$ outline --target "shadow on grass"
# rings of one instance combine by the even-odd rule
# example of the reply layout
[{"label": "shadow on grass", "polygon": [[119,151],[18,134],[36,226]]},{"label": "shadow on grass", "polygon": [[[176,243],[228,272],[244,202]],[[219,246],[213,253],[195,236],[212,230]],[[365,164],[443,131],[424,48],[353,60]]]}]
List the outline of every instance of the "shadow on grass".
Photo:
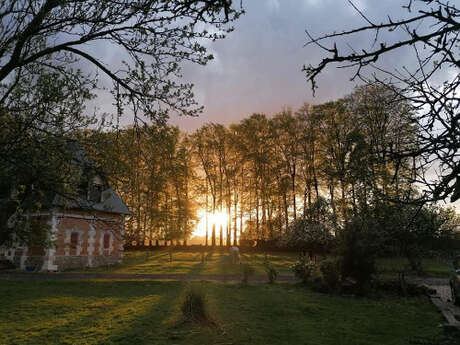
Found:
[{"label": "shadow on grass", "polygon": [[[170,321],[176,311],[179,298],[184,289],[184,284],[180,282],[98,282],[86,282],[49,284],[39,283],[38,286],[19,289],[14,297],[15,304],[6,305],[4,311],[11,310],[15,308],[22,312],[22,320],[4,320],[1,324],[2,333],[10,335],[7,343],[24,344],[151,344],[154,334],[163,332],[168,329]],[[19,321],[23,331],[16,330]],[[0,335],[0,344],[3,340]]]},{"label": "shadow on grass", "polygon": [[[407,340],[412,333],[424,336],[434,336],[441,318],[428,302],[417,299],[393,299],[377,300],[348,298],[314,293],[299,286],[286,284],[262,285],[221,284],[213,282],[134,282],[130,281],[116,282],[97,281],[81,282],[35,282],[7,281],[0,284],[0,295],[3,299],[0,317],[0,344],[32,345],[49,344],[102,344],[106,345],[123,344],[145,345],[150,344],[186,344],[190,345],[213,344],[316,344],[327,345],[338,344],[357,345],[408,344]],[[179,323],[181,302],[189,286],[200,286],[207,294],[211,315],[220,326],[215,328]]]}]

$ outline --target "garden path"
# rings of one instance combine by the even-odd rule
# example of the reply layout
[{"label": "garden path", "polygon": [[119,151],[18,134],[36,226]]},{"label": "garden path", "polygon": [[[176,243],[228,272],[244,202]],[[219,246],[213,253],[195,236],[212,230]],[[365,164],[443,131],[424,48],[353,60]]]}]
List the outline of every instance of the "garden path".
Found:
[{"label": "garden path", "polygon": [[420,281],[418,282],[426,286],[435,291],[430,297],[433,303],[443,315],[447,322],[444,326],[456,328],[460,330],[460,308],[452,303],[452,296],[450,287],[448,279],[432,278],[418,280]]}]

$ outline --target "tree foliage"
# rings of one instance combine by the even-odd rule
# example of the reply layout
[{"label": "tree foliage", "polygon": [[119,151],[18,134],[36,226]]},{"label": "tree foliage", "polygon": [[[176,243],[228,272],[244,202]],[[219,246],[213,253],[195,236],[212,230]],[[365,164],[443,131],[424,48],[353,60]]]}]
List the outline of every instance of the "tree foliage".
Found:
[{"label": "tree foliage", "polygon": [[185,241],[190,235],[196,223],[196,203],[194,199],[195,194],[193,190],[195,175],[191,159],[190,145],[186,136],[182,135],[176,127],[165,126],[157,127],[152,126],[141,128],[128,128],[115,132],[100,133],[91,131],[87,139],[93,148],[91,154],[109,177],[112,185],[124,200],[133,214],[126,222],[126,240],[128,244],[145,245],[151,245],[158,240],[171,241]]},{"label": "tree foliage", "polygon": [[[199,1],[186,1],[182,0],[168,1],[157,0],[125,1],[34,0],[30,1],[3,1],[0,5],[2,20],[0,27],[0,81],[2,85],[0,104],[5,103],[16,88],[18,82],[26,76],[36,76],[44,69],[48,72],[53,72],[80,83],[87,77],[80,70],[84,64],[92,66],[113,81],[115,94],[120,110],[127,105],[131,105],[132,110],[141,112],[152,119],[162,121],[170,108],[190,115],[198,114],[192,94],[190,85],[179,82],[181,62],[186,61],[205,65],[212,57],[205,48],[204,41],[223,38],[232,28],[227,25],[243,12],[234,8],[231,1],[223,0]],[[119,66],[108,66],[103,60],[103,48],[117,50],[123,61]]]},{"label": "tree foliage", "polygon": [[[394,146],[402,147],[413,144],[408,138],[417,134],[418,127],[413,124],[412,112],[405,99],[395,98],[383,86],[360,87],[343,99],[314,106],[305,105],[296,111],[286,109],[270,118],[262,114],[254,114],[238,123],[226,127],[218,124],[207,124],[189,135],[179,134],[177,129],[139,128],[104,134],[112,145],[99,150],[108,155],[104,164],[109,174],[117,178],[115,185],[127,201],[135,216],[129,224],[131,233],[139,244],[167,238],[165,230],[170,223],[171,228],[186,229],[175,225],[175,218],[169,218],[168,222],[158,221],[168,212],[160,207],[169,207],[170,213],[185,205],[184,200],[194,200],[184,217],[193,222],[194,213],[200,209],[204,212],[206,230],[205,243],[214,245],[235,243],[239,239],[276,244],[281,242],[314,252],[326,246],[326,242],[343,229],[347,221],[366,212],[377,209],[399,195],[409,199],[418,196],[411,182],[414,167],[409,157],[396,166],[382,155],[382,149]],[[212,223],[215,212],[227,214],[228,221],[225,229],[219,222]],[[175,185],[188,196],[176,198]],[[188,233],[182,230],[174,238],[183,239]],[[397,169],[399,177],[391,183]],[[185,185],[183,175],[188,177]]]},{"label": "tree foliage", "polygon": [[[395,146],[381,150],[382,154],[387,154],[397,166],[407,157],[414,158],[419,168],[413,177],[413,181],[425,186],[418,198],[419,202],[442,200],[449,197],[452,202],[460,198],[460,163],[459,154],[460,121],[458,88],[460,84],[460,59],[459,51],[460,10],[454,2],[439,0],[409,0],[404,7],[406,15],[402,18],[387,17],[385,21],[379,22],[369,17],[350,2],[365,24],[359,27],[314,37],[308,32],[308,44],[315,44],[327,55],[318,64],[304,66],[304,71],[314,91],[318,86],[316,81],[320,73],[333,65],[354,70],[354,79],[358,78],[369,84],[378,84],[386,88],[397,97],[407,99],[415,114],[420,130],[412,146],[406,144],[403,148]],[[412,66],[396,66],[394,70],[383,69],[379,63],[382,56],[401,51],[412,56]],[[342,43],[361,35],[368,35],[369,46],[345,48]]]},{"label": "tree foliage", "polygon": [[[184,61],[204,65],[213,58],[206,50],[206,41],[214,41],[222,38],[233,29],[229,24],[243,13],[228,0],[183,1],[144,0],[138,1],[21,0],[17,1],[0,1],[0,146],[0,178],[2,185],[0,212],[0,231],[11,233],[7,224],[17,212],[38,210],[53,193],[71,199],[75,194],[80,172],[71,161],[71,153],[66,150],[68,140],[81,140],[81,134],[85,128],[99,129],[106,124],[104,114],[91,113],[86,107],[88,101],[110,89],[114,98],[116,125],[123,114],[133,114],[135,125],[147,120],[164,125],[170,111],[188,115],[196,115],[202,110],[193,98],[192,85],[181,81],[181,66]],[[106,50],[117,52],[111,63],[107,61]],[[11,191],[21,191],[12,202]]]}]

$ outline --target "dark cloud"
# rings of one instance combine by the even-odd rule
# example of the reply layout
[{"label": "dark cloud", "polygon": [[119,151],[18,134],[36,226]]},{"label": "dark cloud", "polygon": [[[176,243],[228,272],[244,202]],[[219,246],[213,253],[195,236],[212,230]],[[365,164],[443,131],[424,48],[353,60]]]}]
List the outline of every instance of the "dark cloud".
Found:
[{"label": "dark cloud", "polygon": [[[305,29],[317,36],[327,33],[355,28],[366,23],[346,0],[245,0],[244,5],[247,13],[235,23],[235,31],[222,41],[205,43],[211,53],[215,54],[215,60],[206,66],[184,65],[184,75],[186,80],[194,83],[196,98],[206,109],[199,118],[191,118],[172,116],[170,123],[178,126],[183,130],[191,131],[208,122],[228,124],[237,122],[255,112],[259,112],[271,115],[286,107],[297,108],[305,102],[320,103],[341,97],[351,92],[357,83],[349,81],[353,71],[332,68],[325,71],[318,80],[319,88],[314,99],[301,69],[304,64],[316,63],[324,56],[322,51],[313,46],[304,46],[307,40]],[[387,14],[396,20],[407,16],[407,11],[401,7],[406,1],[394,0],[381,1],[371,0],[354,0],[353,2],[370,20],[379,23],[387,20]],[[413,67],[414,61],[413,51],[409,47],[381,57],[379,66],[392,71],[403,66]],[[104,63],[113,69],[120,64],[123,55],[118,48],[104,45],[88,47],[101,57]],[[372,44],[373,36],[362,35],[339,42],[339,47],[369,48]],[[89,105],[110,113],[112,100],[109,94],[101,92],[97,100]],[[393,41],[405,36],[400,30],[392,33],[380,33]],[[132,123],[132,117],[128,113],[120,123],[127,124]],[[100,75],[107,87],[111,86],[106,76]],[[425,23],[428,30],[430,23]]]},{"label": "dark cloud", "polygon": [[[286,107],[297,108],[305,102],[320,103],[341,97],[351,92],[357,83],[349,81],[353,73],[349,70],[331,68],[323,72],[318,80],[319,88],[314,98],[301,68],[305,64],[319,62],[324,53],[314,45],[304,46],[307,40],[305,29],[317,36],[324,34],[353,28],[367,24],[346,0],[245,0],[243,4],[247,13],[234,23],[235,29],[225,40],[204,43],[216,59],[206,66],[186,64],[183,70],[186,81],[194,83],[197,102],[205,106],[204,114],[197,118],[189,118],[172,115],[170,122],[184,130],[193,130],[208,122],[214,122],[226,124],[236,122],[253,113],[258,112],[271,115]],[[377,1],[373,0],[354,0],[353,3],[371,20],[378,23],[387,20],[387,14],[396,20],[407,15],[407,11],[401,7],[406,2],[398,0]],[[105,43],[98,43],[84,47],[113,71],[120,68],[122,60],[127,58],[122,49]],[[380,66],[390,70],[404,65],[409,66],[413,63],[413,55],[406,48],[384,56],[380,61]],[[96,100],[88,105],[88,111],[98,107],[100,112],[114,113],[111,96],[107,91],[100,91]],[[352,46],[358,49],[371,47],[373,37],[369,35],[363,35],[339,41],[339,47],[346,48]],[[108,77],[100,72],[100,83],[108,89],[112,86]],[[403,36],[399,30],[392,33],[380,33],[396,41]],[[81,63],[82,70],[94,72],[94,68],[89,64]],[[127,114],[122,120],[122,124],[132,123],[132,115]]]},{"label": "dark cloud", "polygon": [[[173,116],[170,122],[186,130],[193,130],[207,122],[215,122],[227,124],[237,121],[255,112],[262,112],[270,115],[286,107],[298,108],[303,102],[318,103],[337,98],[351,92],[356,84],[349,81],[352,75],[351,71],[334,69],[327,70],[319,79],[320,88],[314,98],[301,70],[304,64],[319,62],[323,52],[312,46],[303,47],[306,41],[305,29],[316,35],[355,27],[365,22],[346,1],[328,0],[252,0],[243,2],[247,13],[235,23],[235,31],[224,40],[208,45],[209,49],[215,56],[215,60],[205,67],[187,65],[184,69],[184,76],[196,86],[197,100],[205,106],[205,112],[198,118],[188,118]],[[353,2],[377,23],[386,19],[386,14],[390,14],[395,18],[399,18],[406,14],[399,1],[381,1],[362,0]],[[406,52],[401,51],[386,57],[383,62],[385,67],[393,68],[397,63],[404,62]],[[370,44],[371,37],[363,36],[346,43],[358,47]]]}]

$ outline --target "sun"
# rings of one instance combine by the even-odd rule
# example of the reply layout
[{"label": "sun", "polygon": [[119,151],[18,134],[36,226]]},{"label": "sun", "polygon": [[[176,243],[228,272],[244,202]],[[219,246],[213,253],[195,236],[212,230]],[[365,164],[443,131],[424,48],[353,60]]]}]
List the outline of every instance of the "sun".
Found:
[{"label": "sun", "polygon": [[[214,223],[216,227],[216,233],[222,224],[222,229],[226,229],[228,222],[228,214],[221,212],[215,212],[213,213],[208,213],[208,235],[211,236],[212,227]],[[192,235],[193,236],[197,236],[202,237],[206,235],[206,214],[205,210],[199,210],[197,214],[199,219],[199,221]]]}]

